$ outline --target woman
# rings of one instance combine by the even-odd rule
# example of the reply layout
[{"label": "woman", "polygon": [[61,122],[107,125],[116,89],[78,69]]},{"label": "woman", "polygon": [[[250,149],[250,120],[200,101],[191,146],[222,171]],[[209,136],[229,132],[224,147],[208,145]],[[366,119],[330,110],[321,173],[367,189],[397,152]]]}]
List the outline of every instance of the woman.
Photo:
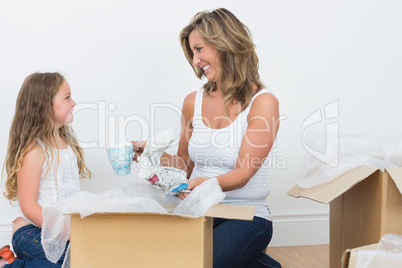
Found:
[{"label": "woman", "polygon": [[[184,54],[199,78],[206,77],[208,81],[201,89],[188,95],[183,102],[182,130],[177,155],[162,154],[161,161],[163,165],[176,167],[186,171],[190,179],[188,189],[192,190],[206,180],[216,177],[227,198],[221,203],[256,206],[256,213],[253,221],[215,219],[213,235],[213,267],[279,267],[281,265],[263,252],[272,238],[272,220],[266,199],[269,193],[267,178],[268,170],[267,157],[275,140],[279,125],[278,121],[279,117],[278,100],[261,82],[258,72],[258,60],[248,28],[229,11],[222,8],[209,12],[201,12],[195,15],[188,26],[181,31],[180,39]],[[134,148],[138,157],[144,147],[144,142],[134,142]],[[180,193],[179,198],[185,198],[188,193]]]}]

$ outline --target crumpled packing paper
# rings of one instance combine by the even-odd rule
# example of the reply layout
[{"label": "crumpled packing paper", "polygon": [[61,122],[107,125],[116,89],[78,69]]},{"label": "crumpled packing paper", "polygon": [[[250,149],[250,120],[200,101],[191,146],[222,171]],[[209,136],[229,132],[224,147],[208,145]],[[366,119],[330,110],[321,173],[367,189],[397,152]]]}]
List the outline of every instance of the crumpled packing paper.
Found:
[{"label": "crumpled packing paper", "polygon": [[167,194],[173,195],[178,193],[179,191],[183,191],[187,186],[188,181],[186,172],[182,170],[172,167],[161,166],[160,158],[166,150],[174,141],[174,133],[172,129],[167,129],[154,138],[149,140],[146,145],[142,154],[138,159],[137,167],[138,169],[138,177],[147,181],[163,190]]},{"label": "crumpled packing paper", "polygon": [[[316,132],[305,136],[305,140],[306,154],[300,166],[296,183],[303,188],[309,188],[326,183],[338,177],[348,171],[363,165],[367,165],[376,167],[383,171],[385,168],[398,167],[402,167],[402,135],[396,136],[378,138],[374,137],[359,135],[339,134],[338,139],[330,141],[326,139],[325,133],[320,133]],[[311,151],[319,152],[314,156]],[[322,149],[324,146],[326,151]]]},{"label": "crumpled packing paper", "polygon": [[[71,218],[69,214],[78,213],[83,218],[95,213],[119,212],[126,213],[144,212],[165,214],[168,213],[179,214],[202,217],[210,207],[222,201],[225,197],[216,178],[212,178],[204,182],[197,187],[183,200],[177,198],[166,194],[158,188],[144,181],[137,182],[104,192],[97,194],[93,194],[86,192],[80,192],[62,201],[51,206],[43,207],[42,244],[47,258],[52,262],[57,262],[64,251],[70,234],[70,226]],[[70,267],[69,252],[68,248],[63,267]]]}]

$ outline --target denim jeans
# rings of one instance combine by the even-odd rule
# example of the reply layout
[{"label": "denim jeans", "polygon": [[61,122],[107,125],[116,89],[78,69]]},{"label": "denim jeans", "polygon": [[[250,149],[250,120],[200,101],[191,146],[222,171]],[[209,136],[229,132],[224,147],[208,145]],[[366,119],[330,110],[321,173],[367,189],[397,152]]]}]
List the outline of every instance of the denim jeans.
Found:
[{"label": "denim jeans", "polygon": [[12,243],[14,251],[18,258],[12,263],[7,265],[3,268],[9,268],[24,267],[28,268],[33,267],[39,267],[43,268],[52,267],[61,267],[65,256],[65,251],[60,259],[58,263],[55,264],[47,260],[43,249],[41,243],[41,228],[37,227],[33,225],[28,225],[20,228],[15,232],[12,238]]},{"label": "denim jeans", "polygon": [[268,245],[272,237],[272,222],[268,220],[258,217],[254,217],[253,221],[235,220],[216,218],[214,219],[213,240],[213,268],[227,268],[232,267],[241,268],[245,267],[254,268],[262,267],[279,268],[282,266],[277,261],[265,254],[264,250]]}]

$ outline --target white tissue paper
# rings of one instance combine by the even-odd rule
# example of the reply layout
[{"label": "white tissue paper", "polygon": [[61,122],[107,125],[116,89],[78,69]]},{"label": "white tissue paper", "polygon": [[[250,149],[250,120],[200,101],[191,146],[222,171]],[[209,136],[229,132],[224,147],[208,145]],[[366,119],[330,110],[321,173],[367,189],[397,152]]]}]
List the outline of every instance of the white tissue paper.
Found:
[{"label": "white tissue paper", "polygon": [[385,267],[390,268],[398,268],[402,267],[402,236],[397,234],[390,233],[382,236],[378,244],[377,250],[362,250],[358,251],[356,263],[356,268],[381,268]]},{"label": "white tissue paper", "polygon": [[392,253],[383,251],[373,250],[360,250],[357,255],[356,268],[402,268],[402,254]]},{"label": "white tissue paper", "polygon": [[196,216],[202,216],[206,213],[209,208],[218,203],[222,201],[225,197],[225,195],[222,191],[218,181],[215,177],[205,181],[194,189],[175,209],[174,214],[182,214],[187,215],[191,210],[191,215]]},{"label": "white tissue paper", "polygon": [[[177,198],[166,194],[158,188],[144,181],[134,183],[120,187],[101,193],[95,195],[87,192],[80,192],[52,206],[43,207],[42,245],[44,249],[46,256],[51,262],[57,262],[64,251],[70,232],[70,226],[71,218],[69,214],[75,213],[79,213],[82,218],[95,213],[117,212],[126,213],[144,212],[165,214],[167,213],[180,214],[199,217],[205,215],[205,212],[212,206],[222,201],[225,197],[215,177],[204,182],[198,186],[183,200]],[[68,248],[63,267],[70,267],[69,252]]]},{"label": "white tissue paper", "polygon": [[[402,136],[383,137],[379,138],[367,136],[357,135],[339,134],[338,139],[327,140],[325,133],[314,133],[305,136],[306,155],[302,163],[298,174],[300,174],[296,182],[301,188],[309,188],[326,183],[338,177],[348,171],[363,165],[367,165],[380,168],[383,172],[384,168],[397,167],[402,167]],[[316,152],[323,151],[314,155],[307,151],[315,150]],[[325,145],[326,151],[318,150]]]},{"label": "white tissue paper", "polygon": [[161,166],[160,158],[166,150],[174,141],[174,133],[171,129],[167,129],[154,138],[149,140],[146,145],[142,154],[138,159],[137,169],[139,170],[138,177],[147,181],[163,190],[167,194],[174,195],[181,191],[186,191],[185,189],[188,185],[187,175],[185,171],[172,167]]}]

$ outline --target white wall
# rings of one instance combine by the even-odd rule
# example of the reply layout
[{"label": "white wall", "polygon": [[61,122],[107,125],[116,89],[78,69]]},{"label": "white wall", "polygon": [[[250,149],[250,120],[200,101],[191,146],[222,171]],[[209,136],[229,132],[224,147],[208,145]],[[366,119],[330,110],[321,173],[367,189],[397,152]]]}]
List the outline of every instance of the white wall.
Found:
[{"label": "white wall", "polygon": [[[378,136],[401,134],[402,128],[398,116],[401,112],[402,37],[400,33],[402,4],[399,0],[323,1],[319,0],[255,1],[232,0],[228,1],[207,0],[200,2],[155,0],[151,1],[57,1],[0,1],[0,100],[0,163],[4,162],[9,130],[17,94],[24,78],[34,71],[59,71],[67,76],[77,106],[73,126],[85,150],[88,165],[93,173],[93,179],[81,182],[84,191],[99,192],[136,180],[136,173],[123,177],[115,176],[108,162],[104,148],[111,141],[137,140],[170,127],[178,134],[180,127],[179,114],[184,97],[201,86],[202,82],[197,79],[184,57],[178,41],[178,34],[196,12],[224,6],[232,11],[251,29],[260,61],[260,73],[266,84],[276,92],[281,104],[282,123],[273,154],[273,165],[270,179],[272,190],[269,199],[275,222],[275,233],[272,245],[287,245],[328,243],[328,206],[304,199],[297,199],[287,196],[286,191],[292,187],[297,178],[300,162],[306,153],[301,136],[303,122],[314,112],[336,101],[338,117],[329,121],[338,124],[340,132]],[[0,244],[10,243],[10,233],[13,208],[4,198],[0,198]],[[327,123],[323,120],[310,129],[323,130]]]}]

